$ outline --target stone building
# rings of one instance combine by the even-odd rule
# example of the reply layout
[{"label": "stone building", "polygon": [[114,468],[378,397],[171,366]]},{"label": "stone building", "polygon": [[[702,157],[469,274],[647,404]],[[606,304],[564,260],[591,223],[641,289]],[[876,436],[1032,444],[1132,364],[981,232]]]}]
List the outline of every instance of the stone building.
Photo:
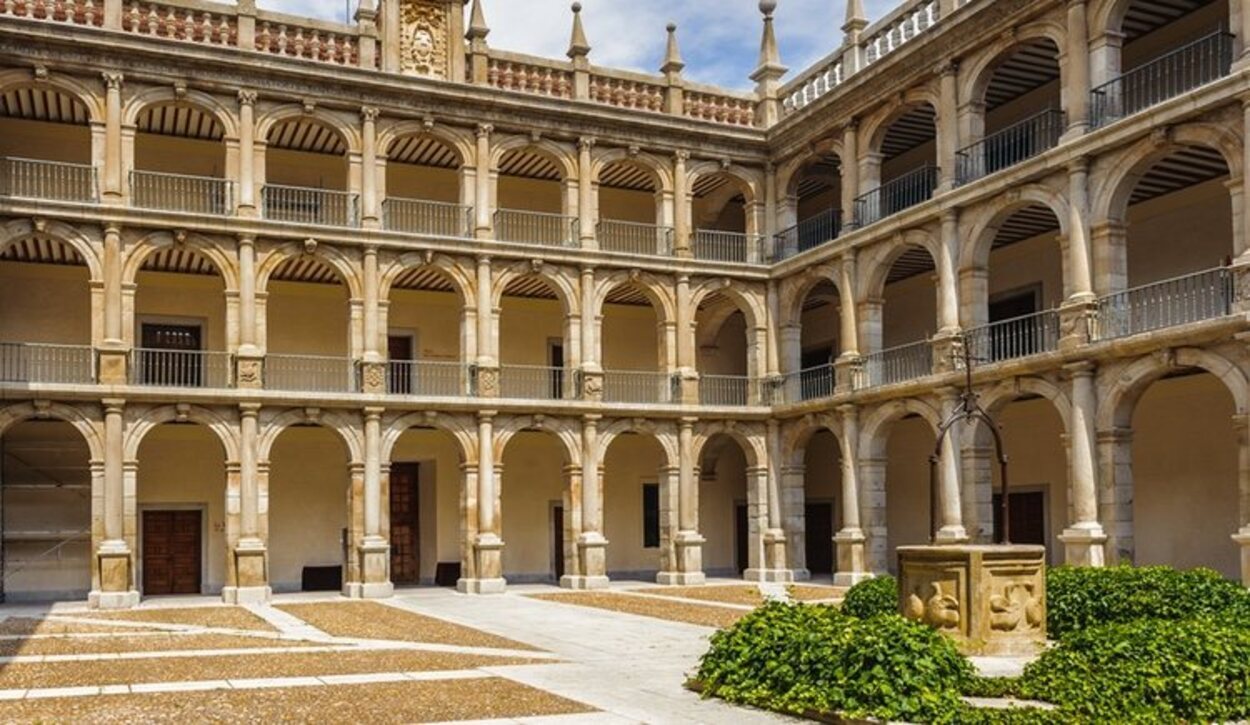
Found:
[{"label": "stone building", "polygon": [[568,59],[550,60],[493,49],[482,6],[454,0],[364,0],[352,25],[259,11],[252,0],[5,0],[0,3],[0,478],[4,593],[9,601],[86,596],[98,607],[127,607],[152,594],[220,592],[227,602],[264,601],[272,591],[333,588],[355,597],[386,597],[395,585],[442,584],[481,594],[535,579],[588,589],[625,576],[692,585],[713,574],[776,582],[826,576],[843,585],[891,568],[894,545],[991,539],[998,472],[989,430],[957,427],[935,455],[938,484],[930,497],[929,460],[963,382],[959,350],[971,349],[980,401],[1000,417],[1010,459],[1013,539],[1046,544],[1052,563],[1206,565],[1250,583],[1250,317],[1246,137],[1250,116],[1250,0],[911,0],[872,24],[854,0],[830,55],[787,81],[772,28],[776,2],[763,2],[763,39],[753,92],[732,92],[687,81],[674,26],[656,76],[594,66],[592,21],[575,8]]}]

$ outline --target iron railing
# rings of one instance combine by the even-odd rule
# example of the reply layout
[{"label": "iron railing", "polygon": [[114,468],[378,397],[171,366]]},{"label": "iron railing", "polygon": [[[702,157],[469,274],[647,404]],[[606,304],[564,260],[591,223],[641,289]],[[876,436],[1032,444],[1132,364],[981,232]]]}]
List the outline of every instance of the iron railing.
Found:
[{"label": "iron railing", "polygon": [[494,216],[495,236],[496,240],[549,246],[572,247],[578,245],[579,231],[579,222],[577,218],[556,214],[517,210],[501,209],[496,211]]},{"label": "iron railing", "polygon": [[391,395],[437,397],[465,397],[473,395],[473,384],[472,365],[458,362],[426,361],[389,361],[386,367],[387,393]]},{"label": "iron railing", "polygon": [[356,361],[346,358],[304,355],[276,354],[269,353],[264,360],[264,380],[266,389],[290,391],[335,393],[356,392],[360,389]]},{"label": "iron railing", "polygon": [[89,346],[30,343],[6,343],[0,343],[0,383],[45,383],[90,384],[95,382],[95,356],[93,348]]},{"label": "iron railing", "polygon": [[131,172],[131,205],[139,208],[183,212],[208,215],[225,216],[233,213],[233,184],[228,180],[217,178],[153,172],[136,170]]},{"label": "iron railing", "polygon": [[382,207],[384,228],[391,231],[452,237],[467,238],[471,236],[473,225],[473,207],[458,204],[394,197],[390,197],[383,202]]},{"label": "iron railing", "polygon": [[1100,298],[1098,304],[1096,339],[1108,340],[1218,318],[1231,314],[1235,291],[1234,277],[1230,269],[1222,267],[1134,288]]},{"label": "iron railing", "polygon": [[616,220],[600,220],[597,226],[597,239],[600,250],[650,256],[672,256],[674,230],[670,227]]},{"label": "iron railing", "polygon": [[856,199],[855,204],[855,223],[861,227],[874,223],[909,208],[929,200],[936,190],[941,170],[933,166],[925,166],[888,182]]},{"label": "iron railing", "polygon": [[577,398],[574,386],[575,378],[573,371],[562,368],[546,366],[505,365],[500,368],[500,396],[509,399],[542,400],[568,400]]},{"label": "iron railing", "polygon": [[218,352],[137,348],[132,351],[131,360],[130,380],[133,385],[160,387],[206,388],[231,388],[233,376],[233,356],[228,353]]},{"label": "iron railing", "polygon": [[1098,128],[1134,114],[1228,75],[1232,64],[1234,36],[1221,29],[1129,71],[1091,91],[1090,115],[1092,127]]},{"label": "iron railing", "polygon": [[1058,310],[1049,310],[996,322],[965,330],[964,341],[975,361],[986,364],[1027,357],[1057,350],[1060,333],[1060,323]]},{"label": "iron railing", "polygon": [[611,403],[662,404],[673,402],[674,398],[675,377],[667,373],[644,371],[626,371],[610,370],[603,373],[603,401]]},{"label": "iron railing", "polygon": [[760,397],[754,380],[745,376],[711,375],[700,375],[699,384],[699,398],[702,406],[742,407],[760,403]]},{"label": "iron railing", "polygon": [[933,346],[931,341],[925,340],[891,348],[867,355],[864,359],[864,367],[868,387],[876,387],[909,381],[930,375],[933,371]]},{"label": "iron railing", "polygon": [[987,136],[980,141],[956,152],[956,184],[963,185],[1013,166],[1057,146],[1066,128],[1066,116],[1062,111],[1049,109]]},{"label": "iron railing", "polygon": [[782,377],[775,393],[773,403],[790,404],[833,397],[835,391],[836,379],[834,366],[830,363],[786,374]]},{"label": "iron railing", "polygon": [[97,173],[92,165],[7,157],[0,159],[0,196],[90,203],[98,201]]},{"label": "iron railing", "polygon": [[359,222],[358,197],[355,193],[321,189],[266,184],[262,190],[262,212],[265,219],[326,226],[355,227]]},{"label": "iron railing", "polygon": [[805,220],[776,234],[774,240],[773,261],[783,260],[835,240],[841,234],[841,212],[831,208]]},{"label": "iron railing", "polygon": [[763,262],[762,241],[759,237],[743,233],[724,231],[699,229],[694,232],[692,242],[692,251],[696,259],[710,261],[758,264]]}]

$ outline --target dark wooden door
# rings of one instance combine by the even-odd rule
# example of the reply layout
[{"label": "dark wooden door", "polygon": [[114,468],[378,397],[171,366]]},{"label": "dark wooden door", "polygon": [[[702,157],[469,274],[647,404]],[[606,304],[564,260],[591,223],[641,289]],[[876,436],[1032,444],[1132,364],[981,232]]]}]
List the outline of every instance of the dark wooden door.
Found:
[{"label": "dark wooden door", "polygon": [[748,510],[746,504],[737,504],[735,508],[734,535],[736,568],[740,574],[744,573],[749,566],[749,533]]},{"label": "dark wooden door", "polygon": [[201,593],[201,511],[144,511],[143,516],[143,589],[146,596]]},{"label": "dark wooden door", "polygon": [[828,575],[833,573],[833,505],[829,503],[806,503],[805,508],[805,544],[807,567],[812,574]]},{"label": "dark wooden door", "polygon": [[[1046,545],[1045,522],[1045,494],[1041,492],[1010,493],[1010,541],[1015,544]],[[1002,532],[1000,508],[1001,502],[1001,494],[993,494],[993,505],[995,542],[1000,540]]]},{"label": "dark wooden door", "polygon": [[193,354],[202,351],[202,333],[200,327],[192,325],[150,324],[144,323],[141,329],[141,349],[134,352],[137,357],[136,364],[141,382],[148,385],[187,387],[200,387],[203,383],[203,374],[200,356]]},{"label": "dark wooden door", "polygon": [[418,583],[420,575],[419,542],[419,479],[420,463],[398,463],[392,465],[390,476],[390,522],[391,574],[393,583],[413,585]]},{"label": "dark wooden door", "polygon": [[565,566],[564,553],[565,549],[564,532],[564,510],[562,506],[555,506],[552,510],[552,530],[553,550],[552,554],[553,568],[556,580],[558,581],[565,575]]},{"label": "dark wooden door", "polygon": [[389,336],[388,341],[388,358],[389,362],[388,387],[390,394],[407,395],[414,393],[413,369],[410,364],[414,359],[413,339],[408,336]]},{"label": "dark wooden door", "polygon": [[562,342],[552,342],[549,347],[549,365],[552,369],[550,375],[550,398],[557,400],[564,398],[565,365],[564,358],[564,347]]}]

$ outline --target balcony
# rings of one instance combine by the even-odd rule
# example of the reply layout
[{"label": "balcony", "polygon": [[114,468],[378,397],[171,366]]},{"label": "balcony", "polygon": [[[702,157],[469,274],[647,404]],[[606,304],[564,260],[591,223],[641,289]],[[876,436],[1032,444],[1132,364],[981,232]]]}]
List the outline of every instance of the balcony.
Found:
[{"label": "balcony", "polygon": [[599,246],[604,251],[625,253],[634,255],[667,257],[672,256],[674,230],[670,227],[614,220],[603,220],[598,223],[596,233]]},{"label": "balcony", "polygon": [[356,362],[347,358],[303,355],[269,354],[265,357],[264,370],[265,388],[273,390],[306,392],[351,393],[360,390]]},{"label": "balcony", "polygon": [[833,241],[841,234],[841,212],[831,209],[804,220],[795,225],[776,234],[773,252],[773,261],[780,261]]},{"label": "balcony", "polygon": [[1057,310],[1049,310],[969,329],[965,333],[965,342],[974,361],[979,364],[989,364],[1057,351],[1060,334],[1059,314]]},{"label": "balcony", "polygon": [[1117,78],[1092,90],[1090,108],[1092,128],[1099,128],[1110,124],[1226,76],[1231,72],[1234,36],[1222,30],[1206,36],[1125,73]]},{"label": "balcony", "polygon": [[427,235],[466,238],[472,237],[473,223],[473,208],[464,205],[393,197],[385,200],[382,206],[384,228],[390,231]]},{"label": "balcony", "polygon": [[420,361],[390,361],[386,367],[387,394],[401,396],[434,397],[469,397],[475,394],[475,384],[472,365],[456,362]]},{"label": "balcony", "polygon": [[501,209],[495,212],[494,220],[496,240],[554,247],[576,247],[579,239],[579,223],[578,218],[555,214],[517,210]]},{"label": "balcony", "polygon": [[866,226],[882,220],[888,217],[929,200],[933,195],[937,187],[940,171],[937,167],[925,166],[893,180],[855,199],[855,221],[858,226]]},{"label": "balcony", "polygon": [[877,387],[895,384],[917,379],[930,375],[933,371],[933,346],[931,341],[926,340],[876,352],[864,357],[864,367],[867,378],[867,387]]},{"label": "balcony", "polygon": [[301,187],[282,186],[267,184],[262,188],[262,214],[265,219],[322,226],[355,227],[359,225],[358,197],[353,193]]},{"label": "balcony", "polygon": [[71,384],[91,384],[95,382],[95,353],[93,348],[85,346],[27,343],[7,343],[0,343],[0,383]]},{"label": "balcony", "polygon": [[779,404],[792,404],[828,398],[834,396],[836,381],[835,370],[832,364],[826,364],[783,375],[772,402]]},{"label": "balcony", "polygon": [[130,382],[135,385],[155,387],[224,389],[232,386],[233,376],[233,356],[228,353],[217,352],[137,348],[132,351],[130,370]]},{"label": "balcony", "polygon": [[576,398],[574,386],[574,375],[566,369],[546,366],[504,365],[500,372],[500,397],[510,399],[537,400],[570,400]]},{"label": "balcony", "polygon": [[957,152],[956,184],[964,185],[1026,161],[1056,146],[1066,129],[1066,118],[1063,112],[1056,110],[1048,110],[991,134],[978,142]]},{"label": "balcony", "polygon": [[755,379],[744,376],[710,375],[700,375],[699,384],[700,405],[722,407],[744,407],[762,403]]},{"label": "balcony", "polygon": [[7,197],[89,203],[98,201],[97,175],[93,166],[89,165],[6,157],[0,159],[0,197]]},{"label": "balcony", "polygon": [[694,258],[701,260],[719,262],[754,264],[762,264],[764,259],[762,240],[759,237],[742,233],[701,229],[694,232],[692,243]]},{"label": "balcony", "polygon": [[1217,268],[1211,270],[1149,284],[1103,297],[1098,300],[1097,328],[1095,337],[1100,340],[1110,340],[1218,318],[1231,314],[1235,291],[1233,274],[1229,268]]},{"label": "balcony", "polygon": [[142,171],[132,171],[131,176],[131,188],[132,206],[138,208],[219,216],[233,215],[233,183],[224,179]]},{"label": "balcony", "polygon": [[675,378],[668,373],[644,371],[605,371],[603,377],[603,401],[607,403],[660,404],[672,403],[674,399]]}]

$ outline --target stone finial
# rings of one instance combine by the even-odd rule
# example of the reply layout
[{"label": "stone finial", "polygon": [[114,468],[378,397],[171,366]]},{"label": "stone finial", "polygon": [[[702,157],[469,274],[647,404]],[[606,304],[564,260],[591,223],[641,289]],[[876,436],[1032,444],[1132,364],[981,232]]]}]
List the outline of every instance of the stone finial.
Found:
[{"label": "stone finial", "polygon": [[667,26],[667,41],[666,52],[663,65],[660,69],[662,73],[669,74],[677,74],[681,73],[685,66],[680,51],[676,31],[678,26],[674,23],[670,22]]},{"label": "stone finial", "polygon": [[360,0],[355,16],[356,23],[371,23],[376,21],[377,17],[376,5],[374,0]]},{"label": "stone finial", "polygon": [[490,29],[486,23],[480,0],[473,0],[470,17],[470,22],[466,37],[469,41],[484,41],[490,32]]},{"label": "stone finial", "polygon": [[757,69],[751,74],[751,79],[759,83],[770,81],[775,82],[781,78],[788,70],[781,62],[773,20],[773,15],[777,6],[776,0],[761,0],[758,7],[763,15],[764,26]]},{"label": "stone finial", "polygon": [[849,35],[856,35],[861,32],[867,27],[869,23],[864,10],[862,0],[847,0],[846,17],[843,28],[843,32]]},{"label": "stone finial", "polygon": [[571,7],[573,14],[573,23],[570,44],[567,54],[570,59],[584,58],[589,55],[591,49],[586,36],[581,17],[582,6],[580,2],[574,2]]}]

